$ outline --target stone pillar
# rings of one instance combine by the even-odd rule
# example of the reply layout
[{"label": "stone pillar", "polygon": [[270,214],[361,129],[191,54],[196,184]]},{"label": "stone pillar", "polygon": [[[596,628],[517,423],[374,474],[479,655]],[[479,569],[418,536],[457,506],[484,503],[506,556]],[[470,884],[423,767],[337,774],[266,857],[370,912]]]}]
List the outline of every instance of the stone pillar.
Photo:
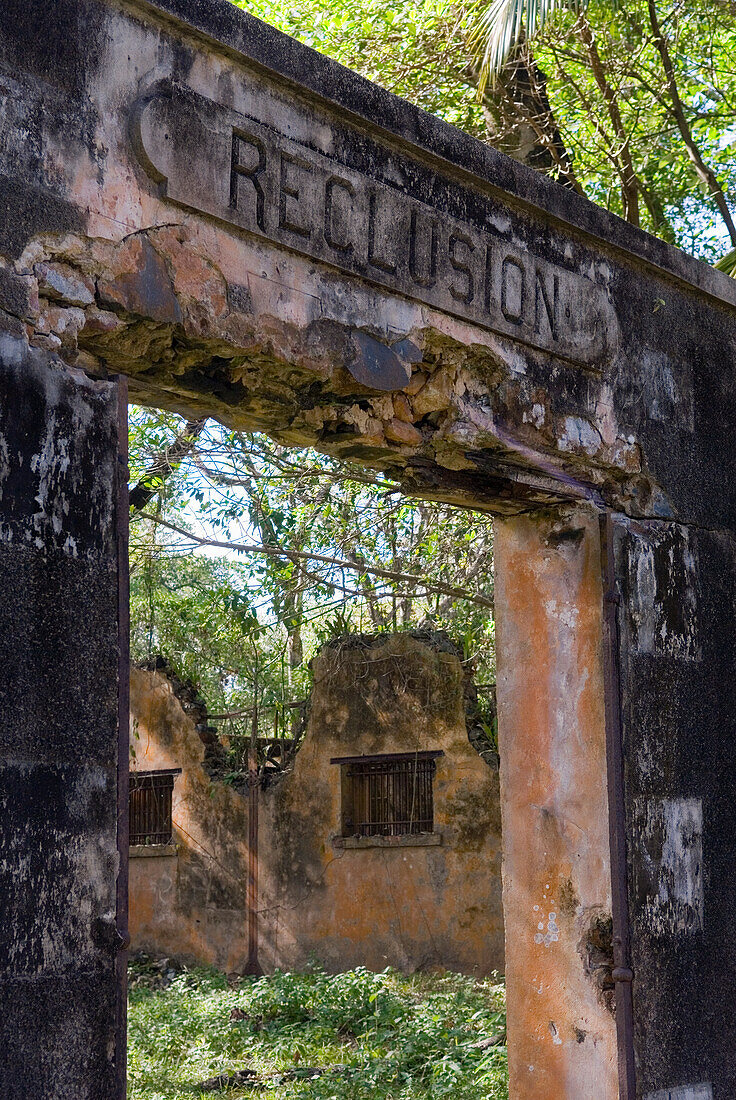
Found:
[{"label": "stone pillar", "polygon": [[602,591],[598,518],[592,511],[569,509],[497,521],[495,545],[498,701],[503,835],[503,880],[506,945],[510,1087],[512,1100],[616,1100],[618,1093],[616,1029],[610,988],[611,894],[602,647]]},{"label": "stone pillar", "polygon": [[108,1100],[123,1097],[124,1047],[120,1043],[121,984],[116,977],[117,913],[118,574],[116,536],[117,386],[108,382],[94,382],[25,344],[22,328],[0,332],[0,798],[0,1093],[4,1100]]},{"label": "stone pillar", "polygon": [[642,1100],[715,1100],[736,1096],[736,956],[729,933],[736,911],[736,640],[736,541],[731,531],[655,520],[637,521],[618,516],[615,523],[614,546],[618,580],[623,768],[636,1072],[636,1096]]}]

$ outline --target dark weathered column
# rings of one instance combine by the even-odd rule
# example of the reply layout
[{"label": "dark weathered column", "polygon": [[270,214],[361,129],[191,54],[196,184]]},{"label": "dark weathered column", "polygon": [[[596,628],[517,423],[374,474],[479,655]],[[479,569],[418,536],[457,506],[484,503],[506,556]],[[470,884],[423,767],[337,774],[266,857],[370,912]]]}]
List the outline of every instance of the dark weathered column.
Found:
[{"label": "dark weathered column", "polygon": [[116,526],[117,386],[108,382],[94,382],[25,344],[22,331],[0,331],[0,818],[0,1095],[7,1100],[110,1100],[119,1093],[123,1051],[118,1044],[117,907],[118,576]]},{"label": "dark weathered column", "polygon": [[733,1008],[736,985],[736,956],[728,931],[736,913],[736,576],[736,539],[728,532],[658,521],[637,522],[617,517],[614,543],[620,600],[619,621],[628,892],[630,913],[637,1099],[709,1100],[736,1096],[736,1019]]}]

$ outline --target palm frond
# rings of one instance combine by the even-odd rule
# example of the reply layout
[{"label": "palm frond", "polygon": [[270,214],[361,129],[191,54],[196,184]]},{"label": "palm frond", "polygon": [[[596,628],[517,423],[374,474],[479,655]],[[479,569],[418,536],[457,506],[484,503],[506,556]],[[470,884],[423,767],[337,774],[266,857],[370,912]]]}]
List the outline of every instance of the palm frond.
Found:
[{"label": "palm frond", "polygon": [[733,249],[720,258],[714,265],[715,268],[736,279],[736,249]]},{"label": "palm frond", "polygon": [[576,12],[586,5],[587,0],[493,0],[480,15],[469,41],[479,64],[479,97],[483,94],[488,83],[494,83],[516,45],[524,38],[528,41],[540,32],[546,22],[556,11],[563,10]]}]

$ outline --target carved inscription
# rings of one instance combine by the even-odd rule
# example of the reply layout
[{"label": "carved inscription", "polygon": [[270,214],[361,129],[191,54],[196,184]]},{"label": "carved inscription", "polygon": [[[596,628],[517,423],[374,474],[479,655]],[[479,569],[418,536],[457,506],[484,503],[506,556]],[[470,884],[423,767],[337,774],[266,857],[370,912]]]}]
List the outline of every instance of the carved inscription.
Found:
[{"label": "carved inscription", "polygon": [[205,213],[291,249],[568,360],[591,367],[601,367],[616,340],[617,322],[605,288],[591,279],[553,263],[510,240],[490,224],[483,226],[462,222],[410,196],[402,188],[347,167],[272,128],[237,113],[182,86],[163,80],[135,105],[130,133],[139,158],[165,197],[188,208]]}]

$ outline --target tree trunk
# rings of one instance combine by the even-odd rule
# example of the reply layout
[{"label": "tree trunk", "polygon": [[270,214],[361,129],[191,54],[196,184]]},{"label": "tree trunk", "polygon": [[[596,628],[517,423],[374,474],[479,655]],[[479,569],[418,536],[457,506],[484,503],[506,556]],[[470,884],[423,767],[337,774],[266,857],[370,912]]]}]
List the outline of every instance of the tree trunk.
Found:
[{"label": "tree trunk", "polygon": [[[528,45],[522,41],[515,50],[495,84],[485,86],[481,101],[487,127],[489,143],[512,158],[556,179],[565,186],[582,195],[584,192],[575,175],[572,158],[565,146],[547,94],[547,77],[539,68]],[[478,85],[477,74],[470,74],[474,84]]]},{"label": "tree trunk", "polygon": [[184,429],[166,450],[157,456],[136,485],[129,493],[129,504],[132,514],[142,510],[160,490],[165,482],[179,467],[182,461],[191,451],[207,423],[207,417],[199,420],[187,422]]}]

